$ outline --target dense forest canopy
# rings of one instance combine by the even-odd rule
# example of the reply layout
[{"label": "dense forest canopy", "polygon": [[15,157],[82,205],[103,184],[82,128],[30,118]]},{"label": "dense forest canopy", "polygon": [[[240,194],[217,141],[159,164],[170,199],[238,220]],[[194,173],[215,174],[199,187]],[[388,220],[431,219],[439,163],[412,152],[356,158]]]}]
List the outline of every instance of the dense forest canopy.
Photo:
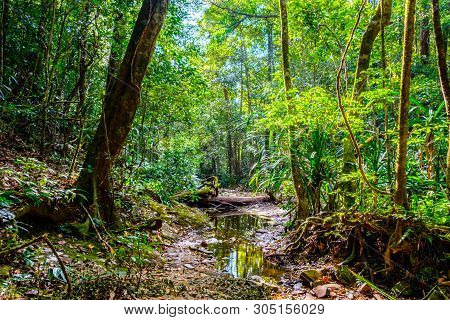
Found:
[{"label": "dense forest canopy", "polygon": [[2,0],[0,44],[0,152],[1,170],[0,208],[11,209],[23,206],[38,206],[55,197],[69,206],[61,220],[75,218],[89,223],[85,210],[108,225],[120,226],[133,209],[135,199],[150,192],[155,199],[168,206],[181,194],[197,198],[209,177],[217,177],[222,187],[243,189],[266,194],[294,214],[285,227],[292,251],[302,248],[305,224],[326,213],[358,214],[390,220],[384,249],[386,270],[393,268],[396,253],[406,250],[402,243],[415,232],[411,220],[439,230],[448,241],[450,184],[448,46],[450,31],[450,8],[447,1],[429,0],[245,0]]}]

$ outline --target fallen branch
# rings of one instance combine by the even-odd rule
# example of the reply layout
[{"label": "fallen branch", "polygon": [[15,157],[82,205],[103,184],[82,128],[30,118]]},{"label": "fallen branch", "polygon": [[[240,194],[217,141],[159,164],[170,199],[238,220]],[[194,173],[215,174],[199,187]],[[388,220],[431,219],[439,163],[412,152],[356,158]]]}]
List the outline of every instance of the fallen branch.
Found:
[{"label": "fallen branch", "polygon": [[43,241],[46,243],[53,253],[58,261],[67,283],[67,290],[66,294],[68,299],[70,299],[72,292],[72,284],[67,271],[64,263],[60,257],[52,242],[48,239],[48,235],[44,234],[16,247],[0,252],[0,257],[2,257],[16,252],[33,244]]}]

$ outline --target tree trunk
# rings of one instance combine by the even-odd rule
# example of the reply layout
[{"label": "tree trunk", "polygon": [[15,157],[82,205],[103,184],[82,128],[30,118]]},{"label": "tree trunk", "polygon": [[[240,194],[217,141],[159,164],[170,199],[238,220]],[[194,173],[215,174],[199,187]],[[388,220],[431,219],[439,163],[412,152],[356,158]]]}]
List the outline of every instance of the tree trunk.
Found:
[{"label": "tree trunk", "polygon": [[[267,21],[267,79],[270,89],[272,86],[273,77],[274,69],[274,62],[273,29],[274,25],[271,21]],[[269,130],[266,130],[264,136],[264,151],[266,155],[269,153],[270,143],[270,136],[271,134]],[[270,98],[268,98],[268,103],[270,103]]]},{"label": "tree trunk", "polygon": [[114,208],[114,200],[111,192],[110,175],[114,160],[118,157],[122,150],[133,122],[140,99],[141,84],[154,51],[158,35],[162,27],[168,7],[168,0],[144,0],[135,24],[127,49],[116,78],[112,79],[110,92],[106,95],[101,119],[95,135],[88,148],[86,158],[81,172],[77,182],[77,187],[86,193],[89,202],[98,205],[102,219],[110,223],[119,223],[120,219]]},{"label": "tree trunk", "polygon": [[407,141],[409,133],[408,122],[408,112],[410,101],[409,102],[411,74],[412,57],[414,34],[415,6],[416,2],[415,0],[407,0],[405,4],[405,17],[404,24],[403,47],[402,69],[401,76],[400,98],[399,105],[399,119],[398,117],[399,134],[397,152],[396,175],[396,191],[394,196],[395,204],[406,209],[408,208],[408,204],[406,182]]},{"label": "tree trunk", "polygon": [[267,68],[268,68],[267,72],[268,82],[271,83],[273,79],[274,67],[274,56],[273,35],[273,23],[270,21],[268,21],[267,32]]},{"label": "tree trunk", "polygon": [[[234,178],[234,167],[235,159],[234,161],[235,153],[233,147],[233,143],[232,130],[230,121],[228,121],[226,125],[227,135],[227,140],[228,170],[228,174],[230,178],[230,181],[233,182]],[[224,88],[224,96],[225,106],[227,113],[228,118],[231,119],[232,117],[232,110],[229,97],[228,89],[225,85]]]},{"label": "tree trunk", "polygon": [[[308,213],[306,193],[303,186],[300,169],[299,159],[297,154],[299,147],[299,139],[295,135],[295,127],[291,125],[288,130],[289,140],[289,152],[290,156],[291,172],[298,203],[297,212],[299,218],[304,219],[307,217]],[[286,101],[289,115],[292,115],[293,110],[292,103],[292,92],[293,86],[290,72],[289,49],[289,44],[288,21],[286,2],[285,0],[279,0],[280,9],[281,27],[282,60],[284,80],[286,95]]]},{"label": "tree trunk", "polygon": [[[409,210],[406,183],[407,142],[409,133],[408,124],[408,116],[410,87],[414,32],[415,10],[416,0],[406,0],[405,5],[404,31],[403,34],[403,44],[402,65],[400,91],[399,112],[398,120],[399,134],[397,150],[396,175],[396,189],[394,195],[395,204],[403,210]],[[386,265],[386,271],[390,272],[394,270],[394,263],[391,256],[395,253],[395,248],[403,236],[404,219],[397,218],[395,230],[390,236],[384,256],[384,260]]]},{"label": "tree trunk", "polygon": [[[40,156],[43,156],[45,151],[47,124],[48,105],[50,98],[52,83],[51,85],[53,67],[50,65],[50,61],[52,50],[53,37],[56,20],[56,10],[57,4],[55,0],[53,0],[50,5],[51,14],[50,19],[49,33],[48,38],[46,43],[43,42],[41,43],[44,54],[45,70],[45,88],[43,97],[40,104],[41,114],[41,133],[39,151],[40,149]],[[45,14],[46,6],[47,5],[44,1],[42,10],[42,14]]]},{"label": "tree trunk", "polygon": [[423,63],[427,65],[430,53],[430,35],[429,22],[429,18],[427,14],[425,17],[423,17],[420,23],[420,31],[419,35],[420,45],[420,55]]},{"label": "tree trunk", "polygon": [[450,88],[448,76],[448,72],[446,58],[446,48],[443,34],[440,21],[439,0],[432,0],[432,14],[438,60],[438,66],[441,85],[441,89],[445,103],[447,119],[448,131],[448,147],[446,163],[446,176],[447,196],[450,200]]},{"label": "tree trunk", "polygon": [[370,57],[374,42],[381,29],[381,23],[384,27],[389,24],[392,11],[392,0],[379,0],[375,13],[365,31],[361,41],[358,62],[355,79],[355,83],[353,91],[353,97],[358,97],[365,87],[367,80],[367,76],[364,74],[370,66]]},{"label": "tree trunk", "polygon": [[[392,172],[391,149],[391,144],[389,134],[389,111],[390,107],[388,103],[385,103],[384,108],[384,121],[385,119],[384,128],[385,139],[386,161],[387,173],[388,179],[389,189],[392,194]],[[386,86],[386,78],[387,60],[386,56],[385,35],[385,25],[381,23],[381,54],[382,76],[382,88],[384,89]],[[382,16],[382,20],[384,20],[383,12],[385,11],[383,7],[381,12]],[[383,5],[383,3],[380,4]]]},{"label": "tree trunk", "polygon": [[88,1],[85,6],[83,26],[80,31],[79,44],[79,66],[78,93],[79,99],[76,113],[76,117],[79,117],[80,123],[77,146],[71,162],[71,165],[69,169],[69,177],[74,169],[78,156],[82,144],[83,136],[83,131],[85,126],[86,116],[86,106],[85,106],[87,90],[87,72],[89,64],[87,60],[87,39],[88,27],[90,16],[90,4]]},{"label": "tree trunk", "polygon": [[111,46],[109,59],[106,83],[106,93],[109,94],[110,89],[112,83],[111,79],[116,76],[118,70],[118,64],[119,58],[121,54],[120,46],[122,38],[120,31],[121,24],[123,19],[123,14],[119,11],[115,13],[117,15],[114,21],[114,25],[113,30]]},{"label": "tree trunk", "polygon": [[[353,98],[357,99],[364,90],[367,82],[367,77],[365,74],[370,65],[370,57],[375,39],[383,28],[383,34],[384,32],[384,28],[389,24],[392,11],[392,0],[379,0],[375,13],[365,31],[362,38],[360,47],[353,91]],[[349,175],[356,171],[355,154],[351,142],[350,137],[346,136],[343,141],[343,166],[342,170],[343,174]],[[355,201],[354,194],[356,190],[356,183],[352,180],[341,183],[341,188],[344,194],[344,206],[347,208],[353,205]]]},{"label": "tree trunk", "polygon": [[5,62],[4,60],[5,56],[6,38],[6,33],[8,17],[9,5],[9,0],[2,0],[1,24],[0,27],[0,85],[2,85],[4,81],[4,66]]}]

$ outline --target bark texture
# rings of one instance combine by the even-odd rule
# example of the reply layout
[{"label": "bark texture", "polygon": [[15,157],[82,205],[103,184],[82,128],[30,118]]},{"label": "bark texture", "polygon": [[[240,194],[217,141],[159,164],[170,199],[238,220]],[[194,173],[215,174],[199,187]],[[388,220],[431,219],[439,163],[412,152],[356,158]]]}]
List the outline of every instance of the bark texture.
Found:
[{"label": "bark texture", "polygon": [[110,175],[113,163],[122,150],[133,122],[140,99],[141,84],[154,51],[158,35],[162,27],[168,8],[168,0],[144,0],[136,22],[123,60],[116,77],[111,80],[110,89],[104,99],[104,109],[95,135],[87,150],[87,155],[77,183],[78,188],[85,192],[90,203],[98,204],[101,217],[107,222],[117,224],[120,220],[114,208],[114,203],[110,183]]},{"label": "bark texture", "polygon": [[396,173],[396,190],[394,198],[396,204],[406,209],[408,208],[408,204],[406,184],[406,171],[407,143],[409,132],[408,124],[409,96],[410,92],[411,72],[412,58],[414,35],[415,9],[416,0],[407,0],[405,3],[405,17],[404,24],[403,47],[401,79],[398,124],[399,128],[399,132],[397,152]]},{"label": "bark texture", "polygon": [[392,10],[392,0],[380,0],[378,3],[375,13],[366,29],[362,38],[359,54],[354,87],[353,96],[358,97],[362,91],[364,91],[367,81],[367,76],[364,74],[370,66],[370,58],[374,42],[381,30],[381,25],[386,26],[390,23],[390,21]]},{"label": "bark texture", "polygon": [[446,176],[447,196],[450,200],[450,87],[449,83],[448,74],[446,54],[446,48],[440,20],[439,0],[432,0],[432,7],[433,25],[434,29],[438,60],[438,66],[441,85],[441,89],[443,96],[445,104],[447,118],[448,132],[448,147],[446,163]]},{"label": "bark texture", "polygon": [[[295,134],[295,127],[291,125],[288,132],[289,138],[289,147],[291,170],[292,177],[298,203],[297,209],[299,218],[303,219],[307,217],[308,211],[306,193],[305,189],[301,180],[301,175],[299,159],[296,153],[299,148],[299,141]],[[288,22],[286,2],[285,0],[280,0],[279,3],[280,7],[281,29],[282,59],[283,71],[286,94],[286,101],[289,115],[292,115],[293,110],[291,92],[293,88],[290,71],[289,48],[289,43]]]}]

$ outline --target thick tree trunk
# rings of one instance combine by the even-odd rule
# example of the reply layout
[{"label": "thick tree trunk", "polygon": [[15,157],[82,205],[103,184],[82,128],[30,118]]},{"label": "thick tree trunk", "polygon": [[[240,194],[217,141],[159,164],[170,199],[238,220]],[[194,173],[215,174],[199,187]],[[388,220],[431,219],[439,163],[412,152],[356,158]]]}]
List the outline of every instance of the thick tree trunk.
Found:
[{"label": "thick tree trunk", "polygon": [[[297,213],[299,218],[302,219],[306,218],[308,214],[306,191],[301,180],[301,176],[299,159],[297,154],[299,147],[299,139],[295,135],[295,127],[290,125],[288,134],[289,136],[289,149],[291,169],[292,177],[298,203]],[[285,0],[279,0],[280,9],[281,27],[282,58],[284,81],[286,93],[286,101],[289,115],[292,115],[293,110],[291,92],[293,88],[290,71],[289,50],[289,44],[288,21],[286,2]]]},{"label": "thick tree trunk", "polygon": [[403,47],[402,69],[401,76],[401,82],[399,108],[399,119],[398,117],[399,134],[397,152],[396,175],[396,190],[394,198],[396,205],[400,206],[406,209],[408,208],[408,204],[406,182],[407,141],[409,133],[408,122],[408,111],[410,102],[409,100],[411,76],[412,57],[414,34],[415,8],[416,0],[407,0],[405,4],[405,17],[404,24]]},{"label": "thick tree trunk", "polygon": [[85,192],[90,203],[98,204],[102,219],[113,224],[119,222],[119,218],[115,210],[110,184],[110,175],[113,163],[121,152],[131,128],[140,100],[140,92],[143,79],[155,48],[158,35],[162,27],[168,7],[168,0],[144,0],[141,8],[123,60],[120,67],[117,77],[111,80],[111,88],[104,101],[104,109],[95,135],[88,148],[84,165],[77,182],[77,187]]},{"label": "thick tree trunk", "polygon": [[355,83],[353,93],[354,98],[358,97],[365,87],[367,82],[367,77],[364,73],[370,67],[370,58],[374,42],[381,29],[381,25],[386,26],[390,23],[390,19],[392,11],[392,0],[380,0],[377,6],[375,13],[365,31],[361,41],[357,68],[355,78]]},{"label": "thick tree trunk", "polygon": [[438,61],[438,66],[441,85],[441,90],[444,98],[446,110],[448,130],[448,147],[446,163],[446,176],[447,196],[450,200],[450,88],[448,74],[446,54],[446,48],[443,34],[440,21],[439,0],[432,0],[432,4],[433,22],[435,37],[437,51]]}]

